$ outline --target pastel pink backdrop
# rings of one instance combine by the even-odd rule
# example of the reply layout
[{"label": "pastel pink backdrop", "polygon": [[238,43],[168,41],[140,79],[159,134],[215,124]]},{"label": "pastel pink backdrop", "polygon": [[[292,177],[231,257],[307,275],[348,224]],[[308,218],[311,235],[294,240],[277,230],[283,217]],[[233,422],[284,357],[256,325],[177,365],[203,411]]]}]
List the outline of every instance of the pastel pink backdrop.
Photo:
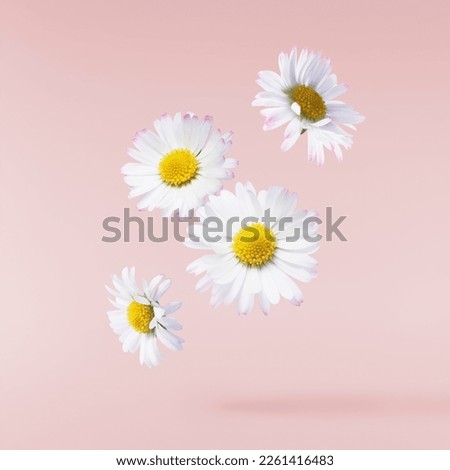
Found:
[{"label": "pastel pink backdrop", "polygon": [[[448,52],[450,4],[446,1],[253,1],[241,2],[116,0],[112,1],[3,0],[0,7],[1,45],[1,252],[2,326],[0,330],[0,448],[450,448],[450,323],[448,294],[450,281],[448,111],[450,105]],[[195,277],[185,273],[185,266],[198,255],[172,240],[166,244],[102,243],[102,219],[134,207],[120,173],[132,135],[162,113],[181,111],[212,114],[218,127],[236,132],[231,154],[240,160],[236,180],[251,180],[259,189],[278,183],[299,193],[299,206],[324,212],[326,205],[349,217],[344,226],[349,242],[322,243],[318,279],[304,287],[305,303],[300,309],[282,301],[267,318],[258,309],[246,317],[238,317],[233,307],[209,308],[209,295],[194,293]],[[254,81],[259,70],[276,68],[277,54],[294,46],[310,48],[331,57],[339,80],[351,84],[345,99],[368,118],[355,134],[355,143],[341,164],[329,155],[322,170],[307,162],[305,137],[289,154],[280,153],[282,131],[262,132],[262,116],[250,104],[258,88]],[[107,322],[104,284],[125,265],[136,265],[139,278],[163,272],[174,280],[166,300],[182,299],[185,305],[177,317],[184,323],[185,352],[171,355],[161,367],[151,370],[139,365],[137,356],[123,353]]]}]

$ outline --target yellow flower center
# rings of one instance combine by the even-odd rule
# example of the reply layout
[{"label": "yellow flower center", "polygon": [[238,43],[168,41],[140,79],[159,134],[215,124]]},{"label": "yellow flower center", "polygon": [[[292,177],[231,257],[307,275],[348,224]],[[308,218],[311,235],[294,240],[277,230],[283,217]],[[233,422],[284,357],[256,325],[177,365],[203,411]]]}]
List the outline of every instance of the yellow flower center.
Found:
[{"label": "yellow flower center", "polygon": [[154,313],[152,305],[147,305],[141,304],[133,300],[128,307],[127,311],[127,315],[129,323],[132,328],[139,333],[145,334],[150,332],[149,324],[154,317]]},{"label": "yellow flower center", "polygon": [[289,92],[290,98],[300,106],[301,110],[301,116],[312,122],[318,121],[324,118],[327,110],[325,102],[321,96],[311,87],[303,85],[298,85]]},{"label": "yellow flower center", "polygon": [[198,170],[198,163],[195,155],[189,149],[176,149],[163,156],[159,164],[159,172],[162,180],[169,185],[177,187],[182,186],[187,184],[197,176]]},{"label": "yellow flower center", "polygon": [[276,239],[271,229],[260,223],[254,223],[242,228],[234,237],[232,247],[232,248],[236,256],[241,263],[250,267],[260,267],[269,262],[272,258],[276,249]]}]

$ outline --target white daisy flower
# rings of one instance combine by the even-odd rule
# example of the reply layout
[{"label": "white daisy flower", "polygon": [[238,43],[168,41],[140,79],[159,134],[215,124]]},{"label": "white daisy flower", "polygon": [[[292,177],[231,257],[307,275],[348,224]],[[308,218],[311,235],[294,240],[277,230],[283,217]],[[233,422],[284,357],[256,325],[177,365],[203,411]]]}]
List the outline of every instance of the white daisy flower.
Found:
[{"label": "white daisy flower", "polygon": [[158,349],[157,340],[170,349],[176,351],[182,350],[184,340],[174,334],[169,330],[181,330],[181,325],[169,315],[179,309],[181,302],[175,301],[163,307],[159,304],[160,299],[170,286],[171,282],[162,275],[157,275],[148,284],[144,279],[142,289],[137,286],[135,279],[135,267],[122,269],[121,278],[113,274],[112,281],[115,290],[106,286],[107,291],[114,297],[110,301],[116,310],[108,311],[111,329],[120,336],[124,352],[135,352],[138,348],[140,352],[140,363],[152,367],[158,365],[164,357]]},{"label": "white daisy flower", "polygon": [[284,140],[281,146],[282,151],[286,151],[292,147],[301,135],[307,131],[308,141],[308,157],[310,161],[316,159],[320,167],[324,162],[324,148],[334,151],[338,159],[342,161],[342,151],[341,146],[348,150],[352,144],[352,136],[341,128],[341,124],[355,130],[354,124],[361,123],[365,119],[345,103],[333,100],[345,92],[349,86],[342,84],[337,84],[337,77],[331,73],[331,61],[303,48],[298,59],[295,47],[289,55],[285,53],[279,54],[279,64],[280,74],[270,71],[263,71],[259,73],[257,82],[265,91],[258,93],[252,105],[266,107],[260,112],[266,119],[263,129],[268,130],[274,129],[288,123],[284,133]]},{"label": "white daisy flower", "polygon": [[129,149],[128,153],[136,162],[126,164],[122,169],[125,181],[131,188],[129,197],[142,197],[136,206],[141,210],[146,209],[150,211],[157,207],[162,209],[165,216],[177,211],[181,217],[187,216],[190,209],[194,209],[202,205],[206,196],[218,192],[222,187],[222,181],[235,177],[231,170],[239,163],[234,159],[224,157],[231,145],[231,132],[221,134],[221,130],[212,130],[212,119],[209,115],[202,120],[190,113],[183,115],[177,113],[173,118],[166,114],[153,122],[157,134],[145,129],[137,133],[134,139],[135,148]]},{"label": "white daisy flower", "polygon": [[[256,296],[264,313],[268,314],[271,304],[277,304],[281,296],[299,307],[303,299],[302,292],[293,279],[303,282],[309,282],[315,275],[316,260],[311,256],[318,248],[316,223],[310,223],[305,237],[306,221],[315,214],[306,210],[296,211],[297,195],[281,187],[272,187],[257,193],[250,183],[243,184],[237,183],[235,193],[223,191],[217,196],[211,196],[207,204],[196,212],[202,223],[191,226],[189,236],[185,241],[185,245],[192,248],[210,250],[212,254],[200,257],[187,267],[187,272],[204,275],[196,285],[196,290],[203,291],[212,288],[211,305],[229,304],[236,299],[238,312],[244,314],[251,311]],[[214,231],[214,235],[208,234],[204,228],[209,217],[216,217],[222,221],[221,231]],[[271,220],[266,219],[269,208]]]}]

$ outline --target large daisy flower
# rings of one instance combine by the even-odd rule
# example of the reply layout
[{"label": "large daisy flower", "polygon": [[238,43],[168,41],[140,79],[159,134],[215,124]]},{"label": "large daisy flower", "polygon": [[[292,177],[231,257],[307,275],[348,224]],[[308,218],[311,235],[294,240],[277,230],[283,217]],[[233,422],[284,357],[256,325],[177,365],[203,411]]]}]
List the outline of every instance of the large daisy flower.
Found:
[{"label": "large daisy flower", "polygon": [[176,301],[164,306],[160,305],[160,299],[170,286],[171,281],[162,275],[157,275],[148,284],[144,279],[142,288],[138,287],[135,280],[135,267],[122,269],[121,278],[113,274],[112,279],[114,289],[106,286],[107,290],[113,298],[109,300],[116,309],[108,312],[111,328],[120,338],[124,352],[134,352],[139,349],[140,353],[140,363],[152,367],[158,365],[163,358],[157,344],[157,340],[171,350],[178,351],[182,350],[184,341],[169,330],[181,330],[181,325],[169,315],[179,309],[181,302]]},{"label": "large daisy flower", "polygon": [[[202,291],[212,288],[211,305],[229,304],[236,299],[238,312],[244,314],[251,311],[256,297],[264,313],[268,314],[271,304],[277,304],[282,296],[296,306],[301,305],[303,294],[293,279],[303,282],[309,282],[315,275],[316,260],[310,255],[318,249],[317,234],[317,224],[310,219],[315,213],[304,210],[296,211],[297,195],[281,187],[272,187],[257,193],[250,183],[243,184],[237,183],[235,193],[223,190],[219,195],[210,197],[208,203],[197,211],[201,224],[191,225],[189,234],[184,243],[191,248],[210,250],[211,254],[200,257],[187,267],[188,271],[197,274],[203,274],[197,284],[196,289]],[[206,231],[205,226],[212,217],[222,220],[222,228],[215,222],[213,235]],[[307,237],[303,235],[307,226]]]},{"label": "large daisy flower", "polygon": [[352,136],[341,128],[341,124],[353,129],[355,124],[362,122],[364,118],[344,102],[333,100],[349,88],[344,84],[337,84],[337,77],[331,73],[331,61],[303,48],[297,59],[297,50],[293,49],[290,54],[283,53],[279,54],[279,64],[280,74],[270,71],[263,71],[259,73],[257,82],[265,91],[258,93],[252,105],[266,107],[261,112],[266,119],[263,129],[268,130],[277,128],[287,123],[281,148],[284,152],[292,147],[303,133],[307,132],[308,140],[308,158],[312,160],[317,159],[318,166],[324,163],[324,149],[333,150],[339,160],[342,160],[342,148],[349,149],[352,143]]},{"label": "large daisy flower", "polygon": [[125,181],[131,188],[129,198],[141,196],[137,205],[138,209],[146,209],[150,211],[157,207],[162,209],[164,215],[169,215],[176,211],[183,217],[188,215],[189,209],[195,209],[203,203],[206,196],[215,193],[221,189],[223,180],[231,179],[235,176],[231,170],[237,166],[237,160],[224,157],[231,144],[231,132],[221,134],[221,130],[212,130],[212,118],[208,115],[202,120],[190,113],[183,115],[179,112],[173,117],[166,114],[154,121],[156,134],[146,129],[137,133],[134,139],[135,148],[129,149],[128,153],[136,162],[126,164],[122,169]]}]

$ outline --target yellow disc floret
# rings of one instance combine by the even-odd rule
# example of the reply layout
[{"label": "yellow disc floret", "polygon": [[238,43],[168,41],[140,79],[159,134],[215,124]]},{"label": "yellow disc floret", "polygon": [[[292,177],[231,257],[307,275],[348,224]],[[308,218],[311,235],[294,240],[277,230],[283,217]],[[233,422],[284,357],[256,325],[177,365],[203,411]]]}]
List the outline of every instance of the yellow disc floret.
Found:
[{"label": "yellow disc floret", "polygon": [[312,122],[318,121],[324,118],[327,110],[325,102],[319,93],[318,93],[311,87],[304,85],[298,85],[289,92],[290,98],[300,106],[301,110],[301,116]]},{"label": "yellow disc floret", "polygon": [[254,223],[240,229],[234,237],[232,247],[235,255],[242,264],[251,267],[261,267],[271,260],[276,250],[276,239],[274,234],[271,229],[260,223]]},{"label": "yellow disc floret", "polygon": [[164,155],[159,164],[159,173],[163,181],[167,184],[171,186],[179,187],[187,184],[197,176],[198,170],[198,162],[196,157],[189,149],[176,149]]},{"label": "yellow disc floret", "polygon": [[127,311],[127,315],[129,323],[132,328],[139,333],[145,334],[150,332],[150,327],[149,325],[154,316],[153,306],[149,305],[141,304],[133,300],[128,307]]}]

